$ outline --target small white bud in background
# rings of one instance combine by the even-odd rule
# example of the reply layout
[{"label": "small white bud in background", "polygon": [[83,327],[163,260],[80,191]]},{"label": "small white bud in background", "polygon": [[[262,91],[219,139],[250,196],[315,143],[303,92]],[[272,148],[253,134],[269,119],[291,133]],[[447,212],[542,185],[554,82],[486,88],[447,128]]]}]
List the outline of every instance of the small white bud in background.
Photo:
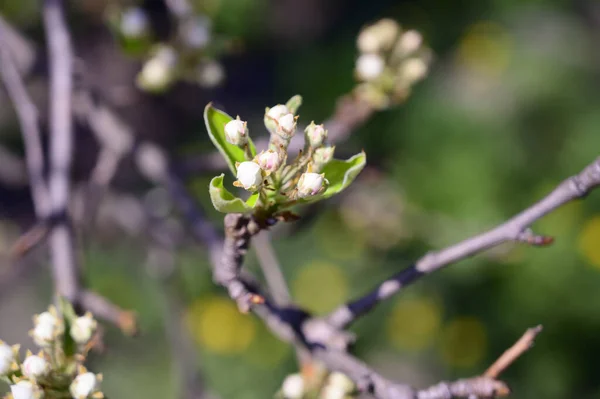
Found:
[{"label": "small white bud in background", "polygon": [[277,171],[281,165],[280,161],[279,156],[275,151],[271,150],[267,150],[260,153],[257,158],[257,161],[261,169],[266,172],[271,173]]},{"label": "small white bud in background", "polygon": [[205,17],[198,17],[195,19],[189,20],[180,27],[180,32],[183,42],[188,46],[195,49],[200,49],[206,46],[209,42],[211,38],[211,27],[210,20]]},{"label": "small white bud in background", "polygon": [[327,131],[325,129],[323,124],[319,125],[315,125],[313,121],[305,130],[305,135],[307,140],[311,147],[316,148],[320,147],[326,139],[327,135]]},{"label": "small white bud in background", "polygon": [[422,59],[418,58],[411,58],[404,62],[401,68],[401,77],[405,80],[410,84],[414,83],[422,79],[426,76],[428,68],[426,63]]},{"label": "small white bud in background", "polygon": [[22,365],[22,371],[23,375],[33,380],[42,377],[46,376],[50,371],[50,364],[43,357],[36,355],[27,356]]},{"label": "small white bud in background", "polygon": [[172,82],[174,77],[176,65],[178,61],[178,56],[175,50],[169,46],[161,46],[155,53],[153,57],[146,62],[137,76],[136,80],[139,87],[145,90],[156,92],[159,92],[166,89]]},{"label": "small white bud in background", "polygon": [[10,373],[13,364],[16,360],[16,350],[2,341],[0,341],[0,376],[5,376]]},{"label": "small white bud in background", "polygon": [[290,113],[288,109],[285,105],[280,104],[273,107],[268,110],[267,115],[268,117],[277,121],[284,115]]},{"label": "small white bud in background", "polygon": [[98,376],[90,372],[85,372],[85,373],[78,375],[75,379],[71,384],[69,389],[71,394],[74,399],[86,399],[91,397],[94,393],[98,391],[101,378]]},{"label": "small white bud in background", "polygon": [[249,161],[240,163],[237,167],[237,178],[240,185],[245,189],[251,191],[255,191],[261,186],[263,178],[261,169],[259,165],[255,162]]},{"label": "small white bud in background", "polygon": [[381,49],[388,50],[392,48],[398,37],[400,27],[397,22],[391,19],[386,18],[381,20],[376,23],[373,27],[375,29],[380,43]]},{"label": "small white bud in background", "polygon": [[211,88],[216,86],[220,84],[223,80],[225,76],[224,70],[221,64],[216,61],[212,60],[207,62],[200,65],[198,71],[197,80],[200,85],[204,87]]},{"label": "small white bud in background", "polygon": [[380,46],[380,42],[378,37],[376,31],[370,27],[362,30],[359,35],[357,39],[357,46],[360,52],[366,53],[370,53],[379,51]]},{"label": "small white bud in background", "polygon": [[422,35],[418,32],[414,30],[409,30],[402,34],[397,44],[396,48],[399,53],[403,55],[407,55],[412,53],[416,51],[421,45],[423,41]]},{"label": "small white bud in background", "polygon": [[296,127],[296,120],[293,114],[289,113],[284,115],[279,118],[278,123],[279,128],[283,130],[284,132],[288,134],[292,134],[294,131]]},{"label": "small white bud in background", "polygon": [[364,80],[369,81],[373,80],[379,77],[384,70],[385,64],[383,58],[378,55],[374,54],[363,54],[357,59],[356,66],[356,71],[360,79]]},{"label": "small white bud in background", "polygon": [[248,135],[247,122],[240,120],[238,115],[237,119],[229,121],[225,126],[225,135],[227,142],[234,145],[241,146],[245,145],[248,141]]},{"label": "small white bud in background", "polygon": [[307,172],[302,174],[298,182],[297,188],[298,192],[298,197],[303,198],[316,195],[323,191],[326,181],[323,174]]},{"label": "small white bud in background", "polygon": [[51,345],[57,337],[59,335],[63,332],[62,323],[56,316],[49,312],[44,312],[34,318],[34,328],[30,333],[36,344],[41,347],[46,347]]},{"label": "small white bud in background", "polygon": [[136,7],[132,7],[125,10],[122,14],[120,24],[120,29],[122,34],[127,37],[134,38],[138,38],[143,36],[148,33],[148,29],[149,25],[147,14],[140,8]]},{"label": "small white bud in background", "polygon": [[281,392],[285,399],[299,399],[303,397],[304,391],[304,379],[300,374],[296,373],[287,376],[283,382]]},{"label": "small white bud in background", "polygon": [[353,381],[348,377],[344,374],[339,372],[334,372],[329,375],[328,380],[328,385],[337,387],[347,393],[351,392],[355,389],[355,385]]},{"label": "small white bud in background", "polygon": [[30,381],[26,380],[21,380],[15,384],[10,386],[12,395],[14,399],[39,399],[43,398],[43,393],[38,386]]},{"label": "small white bud in background", "polygon": [[338,387],[329,385],[327,386],[326,386],[322,389],[320,398],[323,399],[348,399],[349,397],[346,392]]},{"label": "small white bud in background", "polygon": [[70,334],[74,341],[80,345],[88,343],[92,337],[97,327],[97,322],[89,312],[84,315],[75,319],[70,329]]},{"label": "small white bud in background", "polygon": [[314,162],[319,165],[324,165],[331,161],[333,158],[335,147],[333,146],[327,146],[325,147],[321,147],[315,150],[313,157]]}]

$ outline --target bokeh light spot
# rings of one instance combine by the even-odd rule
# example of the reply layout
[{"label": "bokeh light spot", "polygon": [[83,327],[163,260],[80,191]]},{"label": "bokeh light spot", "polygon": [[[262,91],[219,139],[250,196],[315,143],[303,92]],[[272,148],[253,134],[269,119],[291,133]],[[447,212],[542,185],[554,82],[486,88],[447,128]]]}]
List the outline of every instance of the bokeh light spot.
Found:
[{"label": "bokeh light spot", "polygon": [[592,265],[600,268],[600,216],[595,216],[586,222],[579,236],[579,248],[581,252]]},{"label": "bokeh light spot", "polygon": [[439,304],[430,299],[415,299],[399,300],[394,307],[388,319],[386,329],[387,336],[393,346],[403,350],[418,351],[430,346],[438,333],[441,322],[441,316],[442,310]]},{"label": "bokeh light spot", "polygon": [[186,316],[186,322],[189,329],[196,342],[213,352],[221,354],[234,354],[243,352],[249,347],[256,334],[256,322],[248,315],[241,314],[233,302],[227,298],[219,297],[212,297],[206,300],[198,300],[189,307]]},{"label": "bokeh light spot", "polygon": [[341,268],[334,264],[320,261],[316,261],[308,264],[302,268],[293,282],[293,288],[294,296],[299,304],[303,307],[311,311],[319,313],[325,312],[331,310],[342,303],[347,299],[348,289],[348,282],[346,277]]},{"label": "bokeh light spot", "polygon": [[487,338],[484,325],[478,320],[472,317],[459,317],[449,322],[442,331],[441,344],[440,349],[443,361],[451,366],[458,367],[472,367],[482,360],[485,354],[487,345]]},{"label": "bokeh light spot", "polygon": [[468,68],[491,77],[496,77],[502,74],[506,69],[509,63],[512,49],[512,45],[509,34],[500,25],[489,22],[481,22],[471,26],[462,41],[458,51],[458,56],[459,62]]}]

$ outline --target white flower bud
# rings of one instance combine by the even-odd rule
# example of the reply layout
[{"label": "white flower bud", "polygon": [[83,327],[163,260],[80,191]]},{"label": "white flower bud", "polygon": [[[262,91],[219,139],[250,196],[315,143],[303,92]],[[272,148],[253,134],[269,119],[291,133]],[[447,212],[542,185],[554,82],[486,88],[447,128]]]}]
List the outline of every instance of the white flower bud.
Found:
[{"label": "white flower bud", "polygon": [[220,84],[223,80],[225,76],[224,70],[221,64],[213,60],[201,64],[198,71],[197,80],[199,84],[205,87],[210,88],[214,87]]},{"label": "white flower bud", "polygon": [[357,59],[356,66],[356,71],[360,79],[368,81],[373,80],[379,77],[384,70],[385,64],[383,58],[378,55],[374,54],[363,54]]},{"label": "white flower bud", "polygon": [[401,68],[401,74],[402,78],[406,80],[410,84],[414,83],[422,79],[426,76],[428,68],[426,62],[419,58],[411,58],[404,62]]},{"label": "white flower bud", "polygon": [[120,26],[121,32],[124,36],[132,38],[138,38],[143,36],[147,33],[149,24],[147,15],[141,8],[135,7],[131,7],[124,11],[121,17]]},{"label": "white flower bud", "polygon": [[323,174],[307,172],[302,174],[298,182],[297,188],[298,192],[298,197],[303,198],[316,195],[320,193],[325,187],[326,181]]},{"label": "white flower bud", "polygon": [[180,33],[184,43],[188,46],[195,49],[200,49],[206,46],[209,42],[211,37],[210,24],[210,20],[205,17],[198,17],[197,19],[189,20],[180,26]]},{"label": "white flower bud", "polygon": [[320,147],[326,139],[327,135],[327,131],[325,129],[323,124],[319,125],[315,125],[313,121],[305,130],[305,135],[307,140],[311,147],[316,148]]},{"label": "white flower bud", "polygon": [[30,333],[36,344],[41,347],[45,347],[50,346],[59,335],[63,332],[62,323],[56,316],[49,312],[44,312],[34,318],[35,327]]},{"label": "white flower bud", "polygon": [[284,115],[279,118],[278,123],[279,128],[283,130],[284,132],[289,134],[293,133],[296,127],[296,120],[293,114],[289,113]]},{"label": "white flower bud", "polygon": [[369,53],[378,51],[380,47],[380,42],[375,31],[371,28],[367,28],[361,31],[357,39],[357,46],[360,51],[364,53]]},{"label": "white flower bud", "polygon": [[271,150],[267,150],[260,153],[257,158],[257,161],[261,169],[266,172],[271,173],[277,171],[281,165],[281,160],[280,162],[279,156],[276,151]]},{"label": "white flower bud", "polygon": [[304,379],[300,374],[296,373],[287,376],[283,382],[281,392],[285,399],[299,399],[303,397],[304,391]]},{"label": "white flower bud", "polygon": [[251,191],[255,191],[261,186],[263,178],[262,171],[258,163],[250,161],[240,163],[237,167],[237,178],[240,185],[245,189]]},{"label": "white flower bud", "polygon": [[230,121],[225,125],[225,135],[227,142],[234,145],[241,146],[245,145],[248,141],[248,135],[247,122],[242,121],[238,118]]},{"label": "white flower bud", "polygon": [[386,18],[379,21],[373,26],[376,30],[380,45],[383,50],[388,50],[392,48],[397,39],[400,28],[397,22],[391,19]]},{"label": "white flower bud", "polygon": [[328,146],[324,147],[321,147],[316,149],[313,156],[313,159],[315,163],[320,165],[324,165],[331,161],[333,158],[335,147],[333,146]]},{"label": "white flower bud", "polygon": [[171,83],[173,75],[173,69],[164,61],[157,58],[152,58],[146,62],[138,75],[137,81],[141,88],[148,90],[155,91],[163,90]]},{"label": "white flower bud", "polygon": [[0,341],[0,376],[5,376],[11,372],[12,366],[16,360],[16,353],[15,348],[11,347],[2,341]]},{"label": "white flower bud", "polygon": [[284,115],[285,115],[291,112],[288,109],[285,105],[280,104],[268,109],[270,110],[266,113],[268,117],[277,121]]},{"label": "white flower bud", "polygon": [[35,355],[29,355],[24,361],[22,365],[22,369],[23,375],[33,380],[42,377],[46,376],[50,371],[50,364],[43,357]]},{"label": "white flower bud", "polygon": [[70,386],[70,393],[74,399],[85,399],[89,398],[99,389],[99,385],[101,378],[93,373],[89,372],[86,372],[77,376]]},{"label": "white flower bud", "polygon": [[12,395],[14,399],[39,399],[43,398],[43,393],[38,386],[30,381],[26,380],[21,380],[15,384],[10,386]]},{"label": "white flower bud", "polygon": [[79,344],[85,344],[89,342],[93,335],[97,327],[97,322],[89,312],[84,315],[75,319],[72,325],[70,330],[70,334],[74,341]]},{"label": "white flower bud", "polygon": [[329,375],[328,380],[328,384],[335,387],[340,389],[347,393],[354,391],[355,386],[354,382],[350,378],[344,374],[339,372],[334,372]]},{"label": "white flower bud", "polygon": [[414,30],[408,30],[403,34],[398,42],[396,49],[403,55],[407,55],[412,53],[416,51],[421,45],[423,41],[422,35],[418,32]]},{"label": "white flower bud", "polygon": [[320,398],[323,399],[346,399],[348,398],[347,394],[344,390],[339,388],[340,387],[328,385],[322,389]]}]

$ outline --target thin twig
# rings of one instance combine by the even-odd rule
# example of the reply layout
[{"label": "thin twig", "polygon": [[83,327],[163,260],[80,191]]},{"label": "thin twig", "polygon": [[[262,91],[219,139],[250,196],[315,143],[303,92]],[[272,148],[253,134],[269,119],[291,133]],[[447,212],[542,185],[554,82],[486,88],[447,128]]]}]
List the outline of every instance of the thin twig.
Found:
[{"label": "thin twig", "polygon": [[272,296],[274,301],[280,306],[288,305],[291,300],[289,290],[273,247],[271,242],[271,238],[269,232],[265,230],[256,235],[254,239],[255,252],[266,280],[268,289]]},{"label": "thin twig", "polygon": [[397,293],[403,288],[423,276],[450,264],[466,258],[484,250],[494,247],[508,241],[530,242],[535,245],[545,245],[550,240],[546,237],[539,237],[528,231],[530,225],[543,216],[570,201],[583,197],[600,184],[600,157],[578,174],[563,181],[546,197],[494,229],[468,239],[442,250],[428,253],[413,265],[386,280],[374,290],[362,297],[338,308],[331,313],[328,318],[331,323],[340,328],[345,327],[367,312],[379,303]]},{"label": "thin twig", "polygon": [[538,324],[538,326],[528,329],[518,341],[510,348],[505,351],[485,372],[482,376],[493,378],[498,378],[502,372],[506,369],[518,358],[532,347],[537,336],[542,330],[542,326]]}]

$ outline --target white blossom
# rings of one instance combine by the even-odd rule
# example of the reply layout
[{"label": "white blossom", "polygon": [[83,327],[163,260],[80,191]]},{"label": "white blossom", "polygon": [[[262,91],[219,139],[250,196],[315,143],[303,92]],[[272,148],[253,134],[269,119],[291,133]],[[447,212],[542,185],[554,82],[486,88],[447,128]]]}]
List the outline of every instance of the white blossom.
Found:
[{"label": "white blossom", "polygon": [[267,172],[271,173],[277,171],[281,165],[280,161],[279,156],[275,151],[271,150],[267,150],[260,153],[257,158],[257,161],[261,169]]},{"label": "white blossom", "polygon": [[376,54],[363,54],[357,59],[356,66],[356,70],[359,77],[360,78],[367,81],[373,80],[379,77],[384,70],[385,66],[385,63],[382,57]]},{"label": "white blossom", "polygon": [[27,356],[22,365],[22,371],[25,376],[33,380],[47,375],[50,371],[50,364],[43,357],[36,355]]},{"label": "white blossom", "polygon": [[12,365],[15,361],[16,356],[14,348],[1,341],[0,342],[0,376],[7,375],[11,370]]},{"label": "white blossom", "polygon": [[293,114],[291,113],[287,113],[279,118],[278,122],[278,126],[285,132],[289,134],[293,132],[295,130],[296,126],[296,120]]},{"label": "white blossom", "polygon": [[327,136],[327,131],[325,129],[323,124],[319,125],[315,125],[313,121],[305,130],[306,137],[311,147],[316,148],[321,146],[325,140]]},{"label": "white blossom", "polygon": [[26,380],[22,380],[10,386],[12,395],[14,399],[40,399],[43,397],[43,393],[38,386],[30,381]]},{"label": "white blossom", "polygon": [[78,317],[75,319],[70,329],[70,334],[76,343],[81,344],[85,344],[89,342],[95,331],[97,327],[97,322],[90,313],[86,313],[84,316]]},{"label": "white blossom", "polygon": [[89,372],[85,372],[77,376],[70,386],[70,393],[74,399],[84,399],[89,398],[99,389],[99,385],[101,378],[93,373]]},{"label": "white blossom", "polygon": [[299,399],[303,397],[304,391],[304,379],[300,374],[296,373],[287,376],[283,382],[281,392],[286,399]]},{"label": "white blossom", "polygon": [[238,181],[244,189],[251,191],[255,191],[261,186],[263,177],[262,175],[262,171],[258,163],[250,161],[246,161],[239,164],[237,168],[237,177]]},{"label": "white blossom", "polygon": [[57,336],[62,333],[62,323],[55,315],[50,312],[44,312],[34,318],[35,325],[33,330],[30,333],[36,344],[42,347],[50,346]]}]

